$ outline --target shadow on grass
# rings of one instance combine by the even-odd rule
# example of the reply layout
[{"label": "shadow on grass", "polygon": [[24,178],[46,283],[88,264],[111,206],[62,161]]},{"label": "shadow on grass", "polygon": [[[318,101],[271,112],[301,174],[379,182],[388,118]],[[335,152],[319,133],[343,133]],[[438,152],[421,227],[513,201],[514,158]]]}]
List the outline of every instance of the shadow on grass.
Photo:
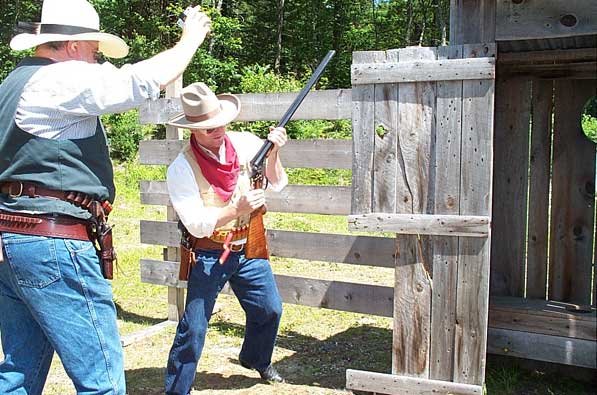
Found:
[{"label": "shadow on grass", "polygon": [[127,322],[138,324],[147,325],[151,325],[149,326],[155,325],[164,321],[166,319],[154,318],[140,315],[124,310],[118,303],[114,303],[117,311],[117,318]]},{"label": "shadow on grass", "polygon": [[[323,340],[293,332],[285,332],[278,334],[277,347],[293,351],[293,355],[280,359],[275,365],[288,384],[338,389],[345,387],[345,369],[359,369],[371,371],[386,372],[391,371],[391,346],[392,336],[390,330],[369,326],[356,326]],[[247,375],[237,374],[227,375],[202,371],[197,373],[194,386],[196,390],[238,390],[247,389],[262,383],[255,372],[246,371]],[[159,394],[163,393],[163,381],[165,369],[161,368],[140,368],[126,371],[128,393],[132,395]],[[244,326],[228,322],[216,320],[210,324],[210,330],[216,330],[228,336],[244,337]],[[230,359],[229,363],[239,365],[238,359]]]}]

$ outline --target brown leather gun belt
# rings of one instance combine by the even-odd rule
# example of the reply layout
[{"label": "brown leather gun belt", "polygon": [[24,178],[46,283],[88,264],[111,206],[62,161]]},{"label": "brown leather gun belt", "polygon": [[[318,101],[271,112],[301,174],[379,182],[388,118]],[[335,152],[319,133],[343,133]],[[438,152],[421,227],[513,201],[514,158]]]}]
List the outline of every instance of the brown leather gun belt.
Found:
[{"label": "brown leather gun belt", "polygon": [[58,216],[30,215],[19,213],[12,213],[4,211],[0,211],[0,232],[6,232],[42,236],[83,240],[90,240],[87,221],[65,216]]},{"label": "brown leather gun belt", "polygon": [[[224,243],[220,243],[212,240],[209,238],[205,237],[203,238],[193,238],[193,249],[217,250],[224,250]],[[232,252],[237,252],[243,250],[244,244],[235,245],[233,244],[229,246],[229,247]]]}]

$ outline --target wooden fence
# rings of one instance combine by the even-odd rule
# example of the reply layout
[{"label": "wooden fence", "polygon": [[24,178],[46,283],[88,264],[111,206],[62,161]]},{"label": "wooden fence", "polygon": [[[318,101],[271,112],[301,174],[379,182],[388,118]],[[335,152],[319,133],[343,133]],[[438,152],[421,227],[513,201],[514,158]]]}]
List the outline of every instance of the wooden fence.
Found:
[{"label": "wooden fence", "polygon": [[[530,148],[544,149],[525,161],[531,172],[531,186],[526,185],[527,168],[515,160],[528,152],[530,105],[518,109],[508,101],[527,103],[515,88],[529,83],[511,82],[506,96],[498,78],[496,100],[494,214],[491,226],[492,242],[492,297],[490,302],[487,341],[487,352],[586,367],[595,368],[595,311],[585,314],[569,303],[582,300],[565,297],[547,301],[546,296],[579,292],[586,298],[587,281],[591,283],[586,261],[581,264],[572,259],[557,260],[554,252],[549,257],[567,273],[583,264],[578,282],[566,283],[572,276],[552,276],[541,285],[541,271],[553,273],[546,257],[538,266],[530,244],[548,243],[537,239],[530,231],[547,225],[531,225],[531,221],[547,221],[533,212],[548,210],[546,205],[529,205],[529,258],[525,258],[525,232],[520,230],[527,221],[516,217],[527,209],[525,192],[528,187],[530,202],[549,201],[549,191],[545,191],[545,167],[553,166],[551,203],[560,209],[551,216],[566,224],[587,214],[586,207],[579,203],[565,204],[567,190],[582,194],[587,190],[590,176],[571,177],[575,182],[566,185],[566,174],[584,174],[573,154],[582,143],[557,141],[551,165],[543,143],[533,143]],[[267,232],[272,254],[281,257],[394,268],[396,259],[396,238],[288,231],[272,229]],[[276,275],[283,302],[392,317],[394,308],[394,289],[390,287]],[[280,193],[267,192],[269,211],[278,212],[350,215],[355,192],[363,185],[354,183],[351,187],[290,185]],[[302,140],[290,142],[281,153],[283,162],[287,168],[335,168],[360,170],[353,160],[353,143],[348,140]],[[311,91],[293,119],[351,119],[358,121],[363,102],[357,90]],[[141,260],[141,281],[171,287],[169,319],[176,320],[182,308],[182,291],[187,285],[177,279],[178,265],[175,254],[171,254],[163,261]],[[243,121],[274,120],[279,119],[297,93],[240,95],[243,110],[238,118]],[[487,217],[471,215],[464,219],[451,217],[430,218],[432,229],[441,223],[441,233],[486,235],[489,231]],[[183,141],[171,140],[143,141],[140,150],[141,163],[149,165],[169,165],[182,147]],[[180,239],[173,216],[168,222],[141,221],[141,242],[175,248]],[[140,112],[141,123],[162,123],[172,114],[181,110],[178,98],[169,98],[152,103]],[[165,181],[141,181],[141,203],[169,206],[169,201]],[[586,258],[588,253],[577,245],[592,244],[593,235],[588,228],[593,226],[592,218],[582,220],[581,237],[568,239],[566,250]],[[395,227],[425,234],[428,224],[414,230],[408,217],[392,218]],[[531,109],[538,112],[550,94],[539,89],[542,80],[531,93],[536,103]],[[577,99],[561,105],[561,114],[554,122],[565,130],[567,106],[577,107]],[[573,96],[573,91],[587,92],[586,88],[569,83],[558,82],[555,86],[569,87],[561,91]],[[514,133],[504,118],[509,111],[520,129],[528,133]],[[533,115],[533,130],[550,119],[544,115]],[[522,180],[506,194],[503,185],[512,186],[513,177]],[[561,232],[552,219],[552,236]],[[565,228],[579,237],[576,226]],[[525,134],[528,143],[517,146]],[[592,161],[582,162],[590,167],[594,162],[594,145]],[[582,292],[575,289],[576,284],[583,284]],[[539,139],[540,135],[533,132],[531,140]],[[590,157],[588,150],[580,154],[584,158]],[[371,194],[372,199],[380,199],[381,194]],[[350,378],[355,384],[363,377]],[[468,393],[479,390],[473,385]],[[544,241],[549,232],[541,233]],[[377,200],[379,207],[387,203]],[[539,177],[537,169],[544,169]],[[524,109],[529,111],[525,118]]]}]

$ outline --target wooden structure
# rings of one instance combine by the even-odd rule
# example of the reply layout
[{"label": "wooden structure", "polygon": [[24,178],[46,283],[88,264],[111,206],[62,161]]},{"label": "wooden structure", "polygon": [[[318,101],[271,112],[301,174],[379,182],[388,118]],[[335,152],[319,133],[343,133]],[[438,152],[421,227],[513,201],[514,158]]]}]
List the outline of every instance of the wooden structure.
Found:
[{"label": "wooden structure", "polygon": [[[582,106],[596,90],[595,73],[597,62],[597,3],[590,0],[499,0],[452,0],[450,46],[434,49],[424,48],[354,54],[353,89],[311,92],[293,119],[353,119],[353,142],[340,140],[290,141],[281,154],[286,167],[353,169],[353,187],[289,185],[282,193],[268,193],[269,211],[350,215],[353,228],[381,229],[401,234],[392,238],[271,230],[268,235],[273,256],[396,268],[396,287],[276,276],[284,302],[394,317],[395,324],[392,374],[347,371],[347,387],[379,393],[481,394],[486,352],[596,369],[596,332],[594,268],[594,213],[595,145],[581,135],[579,119]],[[169,286],[169,320],[177,321],[182,308],[184,283],[177,281],[176,248],[179,238],[171,208],[168,222],[141,221],[142,242],[170,247],[164,261],[141,260],[142,281]],[[240,94],[243,106],[240,121],[278,120],[296,94]],[[169,165],[182,146],[177,130],[169,130],[168,141],[146,141],[141,144],[141,163]],[[163,123],[169,115],[181,109],[176,96],[152,103],[139,114],[143,123]],[[142,181],[142,203],[169,205],[165,182]]]}]

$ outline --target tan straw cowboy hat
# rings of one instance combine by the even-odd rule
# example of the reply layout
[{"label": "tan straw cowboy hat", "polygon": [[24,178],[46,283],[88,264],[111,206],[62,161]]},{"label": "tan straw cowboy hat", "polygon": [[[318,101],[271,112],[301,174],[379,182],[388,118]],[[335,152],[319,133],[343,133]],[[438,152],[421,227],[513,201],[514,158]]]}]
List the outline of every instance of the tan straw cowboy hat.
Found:
[{"label": "tan straw cowboy hat", "polygon": [[117,36],[99,31],[99,17],[92,5],[85,0],[44,0],[42,8],[41,21],[37,34],[23,33],[16,36],[10,41],[10,47],[14,50],[25,50],[48,42],[63,41],[99,41],[99,49],[105,56],[113,58],[121,58],[127,55],[129,49],[126,43]]},{"label": "tan straw cowboy hat", "polygon": [[168,125],[184,128],[201,129],[211,129],[226,125],[234,120],[240,111],[241,105],[240,100],[237,96],[230,94],[221,94],[216,96],[204,83],[198,82],[190,85],[184,88],[181,93],[181,100],[183,111],[184,112],[173,117],[168,121]]}]

